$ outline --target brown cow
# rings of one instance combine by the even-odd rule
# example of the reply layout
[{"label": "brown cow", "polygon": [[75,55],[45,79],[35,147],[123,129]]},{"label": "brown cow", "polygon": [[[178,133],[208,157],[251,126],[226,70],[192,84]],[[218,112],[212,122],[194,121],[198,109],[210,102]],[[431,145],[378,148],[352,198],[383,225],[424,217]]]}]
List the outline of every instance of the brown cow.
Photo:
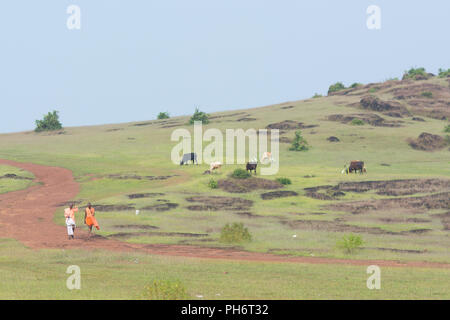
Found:
[{"label": "brown cow", "polygon": [[360,175],[361,174],[367,171],[365,170],[364,165],[364,161],[356,160],[355,161],[351,161],[350,164],[349,169],[348,167],[347,173],[352,173],[352,170],[355,174],[358,171],[360,171]]}]

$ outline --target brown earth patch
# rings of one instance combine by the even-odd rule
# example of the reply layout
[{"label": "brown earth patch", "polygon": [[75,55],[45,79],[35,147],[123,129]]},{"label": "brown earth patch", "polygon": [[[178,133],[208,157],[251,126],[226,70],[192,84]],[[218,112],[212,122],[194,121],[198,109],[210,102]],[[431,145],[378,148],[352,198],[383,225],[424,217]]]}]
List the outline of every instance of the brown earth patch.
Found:
[{"label": "brown earth patch", "polygon": [[450,192],[445,192],[426,196],[414,197],[406,197],[390,199],[385,199],[349,202],[329,205],[327,207],[332,210],[350,212],[354,214],[362,214],[377,211],[390,211],[394,209],[398,212],[403,211],[407,211],[410,213],[420,213],[424,210],[441,209],[448,209],[450,206]]},{"label": "brown earth patch", "polygon": [[111,205],[104,205],[99,204],[95,205],[91,205],[95,208],[96,211],[110,212],[117,211],[131,211],[135,210],[135,208],[127,204]]},{"label": "brown earth patch", "polygon": [[379,221],[386,223],[427,223],[431,222],[432,221],[428,219],[414,218],[380,218]]},{"label": "brown earth patch", "polygon": [[426,121],[422,118],[418,117],[412,117],[413,122],[414,121],[424,122]]},{"label": "brown earth patch", "polygon": [[160,196],[164,195],[164,193],[139,193],[135,194],[132,194],[128,195],[128,198],[131,199],[150,198],[153,197]]},{"label": "brown earth patch", "polygon": [[438,150],[442,149],[448,145],[447,141],[442,137],[440,136],[424,132],[422,133],[421,133],[417,139],[409,139],[408,142],[409,144],[413,149],[425,151],[431,151]]},{"label": "brown earth patch", "polygon": [[327,120],[332,121],[340,122],[345,124],[349,124],[352,120],[357,119],[362,121],[373,126],[386,127],[400,127],[403,121],[397,120],[393,121],[389,121],[375,114],[371,113],[364,114],[336,114],[328,116]]},{"label": "brown earth patch", "polygon": [[237,119],[237,121],[242,122],[246,122],[258,120],[255,118],[245,117],[243,118]]},{"label": "brown earth patch", "polygon": [[252,213],[247,211],[242,211],[244,212],[235,212],[233,213],[242,217],[251,218],[260,218],[264,217],[260,215],[256,215]]},{"label": "brown earth patch", "polygon": [[266,128],[266,129],[270,129],[289,130],[304,129],[317,127],[320,125],[305,125],[304,123],[291,120],[287,120],[277,123],[269,124]]},{"label": "brown earth patch", "polygon": [[358,233],[381,234],[387,234],[394,235],[398,233],[396,233],[384,230],[380,228],[372,227],[363,227],[350,225],[337,222],[333,221],[325,221],[303,220],[296,220],[292,221],[280,221],[280,223],[288,226],[293,229],[308,230],[312,230],[332,232],[351,232]]},{"label": "brown earth patch", "polygon": [[0,179],[5,179],[22,180],[33,180],[33,178],[27,177],[17,176],[19,175],[13,174],[8,173],[2,176],[0,176]]},{"label": "brown earth patch", "polygon": [[264,200],[270,200],[272,199],[285,197],[296,196],[298,195],[298,193],[293,191],[272,191],[274,192],[269,192],[261,194],[261,198]]},{"label": "brown earth patch", "polygon": [[161,212],[164,211],[168,211],[172,209],[177,208],[179,205],[180,204],[167,202],[168,203],[164,203],[148,206],[141,208],[141,210],[148,211],[157,211]]},{"label": "brown earth patch", "polygon": [[327,141],[332,142],[340,142],[340,139],[334,136],[331,136],[327,138]]},{"label": "brown earth patch", "polygon": [[284,106],[280,108],[286,110],[287,109],[291,109],[295,107],[293,106]]},{"label": "brown earth patch", "polygon": [[368,95],[361,98],[360,103],[360,107],[364,109],[369,110],[386,113],[384,114],[395,117],[409,116],[411,115],[409,111],[397,101],[384,101],[377,97],[372,95]]},{"label": "brown earth patch", "polygon": [[186,198],[186,201],[200,203],[199,205],[188,206],[187,209],[197,211],[207,211],[211,210],[215,211],[219,210],[234,211],[248,211],[251,206],[253,205],[253,201],[240,198],[232,197],[210,196],[196,196],[192,197]]},{"label": "brown earth patch", "polygon": [[222,189],[230,193],[246,193],[261,189],[266,190],[278,189],[283,187],[283,185],[276,181],[260,178],[251,177],[246,179],[236,179],[232,178],[222,179],[218,181],[218,188]]},{"label": "brown earth patch", "polygon": [[114,225],[113,228],[122,229],[141,229],[145,230],[152,229],[158,229],[160,228],[155,226],[149,225],[142,225],[134,224],[130,224],[128,225]]},{"label": "brown earth patch", "polygon": [[249,114],[245,112],[237,112],[239,113],[234,113],[225,115],[211,116],[209,116],[209,120],[224,118],[228,117],[232,117],[240,115],[244,115],[249,116]]}]

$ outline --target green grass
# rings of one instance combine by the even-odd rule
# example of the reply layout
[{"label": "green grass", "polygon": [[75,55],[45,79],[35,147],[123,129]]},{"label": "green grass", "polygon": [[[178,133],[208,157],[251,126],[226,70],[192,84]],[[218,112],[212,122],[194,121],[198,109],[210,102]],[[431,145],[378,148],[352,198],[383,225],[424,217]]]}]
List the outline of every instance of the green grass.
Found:
[{"label": "green grass", "polygon": [[[115,253],[98,251],[70,250],[43,250],[35,251],[25,248],[13,240],[0,240],[0,299],[143,299],[144,288],[155,281],[165,283],[181,283],[189,296],[193,299],[390,299],[450,299],[450,292],[448,282],[450,271],[445,269],[419,268],[381,268],[381,290],[369,290],[366,286],[367,277],[366,266],[320,265],[281,263],[237,262],[156,256],[133,253]],[[81,290],[68,290],[65,283],[69,275],[65,272],[70,265],[80,266],[81,278]]]},{"label": "green grass", "polygon": [[[0,181],[0,194],[9,192],[14,191],[25,189],[29,187],[35,183],[31,180],[19,179],[6,178],[2,178]],[[29,172],[17,168],[12,166],[0,165],[0,178],[7,174],[14,174],[21,177],[31,178],[34,179],[34,175]]]}]

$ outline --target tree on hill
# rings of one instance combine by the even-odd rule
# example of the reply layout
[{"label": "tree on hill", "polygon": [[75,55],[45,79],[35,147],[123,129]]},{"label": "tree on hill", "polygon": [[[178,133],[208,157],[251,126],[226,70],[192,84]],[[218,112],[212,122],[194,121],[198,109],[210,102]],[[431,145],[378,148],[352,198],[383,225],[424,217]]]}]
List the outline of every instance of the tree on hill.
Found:
[{"label": "tree on hill", "polygon": [[429,78],[429,74],[426,72],[425,68],[411,68],[410,70],[406,71],[405,72],[402,78],[402,80],[410,79],[415,80],[425,80]]},{"label": "tree on hill", "polygon": [[446,70],[441,68],[439,70],[439,77],[441,78],[450,77],[450,68]]},{"label": "tree on hill", "polygon": [[59,118],[58,111],[54,111],[52,112],[48,112],[48,114],[44,116],[45,117],[41,120],[36,120],[36,125],[35,132],[49,131],[58,130],[62,129],[62,125],[59,120]]},{"label": "tree on hill", "polygon": [[158,120],[163,119],[169,119],[170,117],[169,113],[167,112],[160,112],[157,117]]},{"label": "tree on hill", "polygon": [[204,124],[208,124],[209,122],[209,118],[207,114],[199,110],[199,108],[197,107],[192,117],[190,118],[189,123],[190,124],[194,124],[195,121],[201,121],[203,125]]},{"label": "tree on hill", "polygon": [[295,133],[295,137],[290,148],[288,149],[291,151],[306,151],[309,149],[307,141],[304,139],[302,135],[300,130],[297,130]]},{"label": "tree on hill", "polygon": [[328,94],[339,91],[347,88],[345,86],[342,82],[335,82],[337,83],[333,84],[329,87]]}]

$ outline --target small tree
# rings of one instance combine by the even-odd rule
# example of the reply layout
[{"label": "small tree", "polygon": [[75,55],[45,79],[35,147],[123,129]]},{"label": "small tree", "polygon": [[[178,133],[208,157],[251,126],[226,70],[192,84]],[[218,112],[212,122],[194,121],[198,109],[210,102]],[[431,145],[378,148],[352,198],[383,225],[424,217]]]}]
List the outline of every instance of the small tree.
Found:
[{"label": "small tree", "polygon": [[54,111],[52,112],[48,112],[48,114],[44,116],[43,120],[36,120],[36,125],[35,132],[49,131],[58,130],[62,129],[62,125],[59,120],[59,118],[58,111]]},{"label": "small tree", "polygon": [[450,68],[446,70],[441,68],[439,70],[439,77],[441,78],[450,77]]},{"label": "small tree", "polygon": [[444,132],[450,133],[450,125],[448,125],[444,128]]},{"label": "small tree", "polygon": [[295,133],[295,137],[290,148],[288,149],[291,151],[306,151],[309,149],[307,141],[303,138],[300,130],[297,130]]},{"label": "small tree", "polygon": [[338,82],[334,84],[333,84],[329,87],[328,94],[339,91],[347,88],[345,86],[342,82]]},{"label": "small tree", "polygon": [[340,249],[344,251],[346,253],[351,254],[361,247],[364,243],[361,236],[352,234],[350,234],[345,236],[340,240],[338,240],[336,246]]},{"label": "small tree", "polygon": [[166,119],[170,118],[169,113],[167,112],[160,112],[157,117],[158,120],[162,119]]},{"label": "small tree", "polygon": [[411,68],[410,70],[406,71],[405,72],[402,78],[402,80],[410,79],[417,80],[423,80],[428,78],[428,75],[425,69],[426,68]]},{"label": "small tree", "polygon": [[208,124],[209,122],[208,115],[205,113],[199,110],[199,108],[196,108],[194,113],[192,117],[190,119],[189,124],[194,124],[195,121],[201,121],[203,125],[204,124]]}]

